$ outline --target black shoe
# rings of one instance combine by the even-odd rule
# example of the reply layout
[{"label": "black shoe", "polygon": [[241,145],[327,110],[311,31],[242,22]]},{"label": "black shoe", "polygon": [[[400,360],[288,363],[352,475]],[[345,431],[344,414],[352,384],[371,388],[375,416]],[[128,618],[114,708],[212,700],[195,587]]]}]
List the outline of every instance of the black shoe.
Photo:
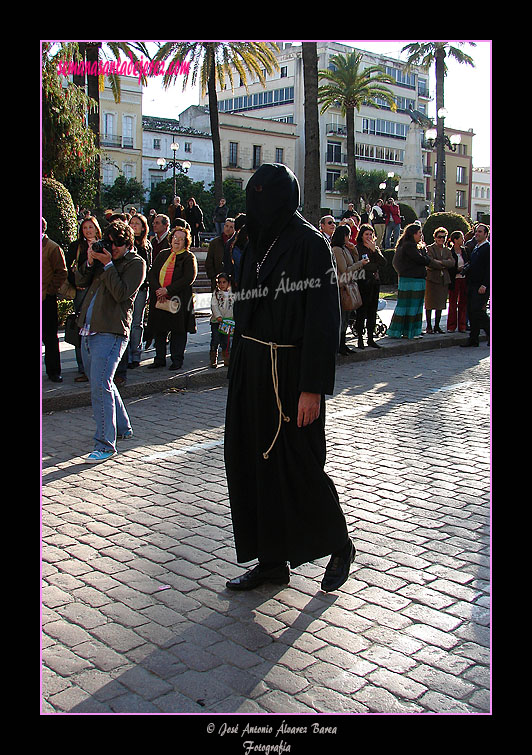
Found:
[{"label": "black shoe", "polygon": [[460,344],[461,347],[478,347],[479,345],[479,343],[478,342],[474,342],[470,340],[463,344]]},{"label": "black shoe", "polygon": [[155,360],[150,364],[146,367],[151,369],[164,367],[166,363],[163,361]]},{"label": "black shoe", "polygon": [[368,346],[375,348],[380,348],[380,345],[376,343],[376,342],[372,340],[368,340]]},{"label": "black shoe", "polygon": [[50,374],[52,375],[48,375],[49,381],[50,379],[53,383],[54,382],[60,383],[64,381],[63,380],[62,376],[58,374]]},{"label": "black shoe", "polygon": [[330,592],[336,590],[346,582],[349,576],[350,566],[354,560],[356,553],[355,547],[350,539],[349,544],[341,551],[336,554],[333,554],[326,568],[324,576],[321,585],[321,589],[325,592]]},{"label": "black shoe", "polygon": [[438,325],[434,329],[434,333],[443,334],[443,332]]},{"label": "black shoe", "polygon": [[280,584],[288,584],[290,580],[290,572],[288,564],[284,563],[276,567],[265,569],[258,565],[253,569],[240,576],[226,582],[227,589],[237,591],[251,590],[265,583]]},{"label": "black shoe", "polygon": [[134,369],[140,367],[140,362],[135,362],[137,361],[129,363],[128,364],[128,369]]},{"label": "black shoe", "polygon": [[176,371],[182,368],[183,363],[178,363],[172,362],[169,367],[169,370],[174,371]]},{"label": "black shoe", "polygon": [[342,355],[347,355],[351,353],[355,353],[353,352],[355,351],[346,345],[342,345],[338,350],[338,353]]}]

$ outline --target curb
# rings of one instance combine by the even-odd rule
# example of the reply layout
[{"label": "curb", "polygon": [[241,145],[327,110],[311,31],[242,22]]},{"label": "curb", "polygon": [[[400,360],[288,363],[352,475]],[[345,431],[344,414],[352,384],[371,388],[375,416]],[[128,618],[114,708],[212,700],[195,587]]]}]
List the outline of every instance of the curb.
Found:
[{"label": "curb", "polygon": [[[173,390],[188,391],[201,390],[207,387],[221,387],[227,384],[227,367],[220,366],[215,370],[209,367],[197,367],[181,373],[137,383],[125,384],[119,388],[122,398],[135,398]],[[443,335],[426,335],[419,339],[393,341],[392,339],[384,339],[380,349],[367,347],[363,350],[356,349],[352,354],[337,357],[337,365],[359,362],[398,356],[460,345],[468,339],[468,334],[460,333],[447,333]],[[86,388],[76,393],[42,397],[41,410],[43,414],[91,405],[90,391]],[[480,336],[481,343],[487,339]]]}]

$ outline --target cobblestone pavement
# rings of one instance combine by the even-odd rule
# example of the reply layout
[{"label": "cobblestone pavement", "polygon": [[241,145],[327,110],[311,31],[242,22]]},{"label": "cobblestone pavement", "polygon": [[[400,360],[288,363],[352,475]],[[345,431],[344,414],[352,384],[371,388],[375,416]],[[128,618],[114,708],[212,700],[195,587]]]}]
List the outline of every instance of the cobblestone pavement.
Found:
[{"label": "cobblestone pavement", "polygon": [[297,568],[287,587],[264,586],[247,594],[227,592],[224,582],[244,570],[235,560],[223,462],[223,427],[226,387],[216,387],[196,392],[169,392],[126,401],[136,436],[121,443],[119,456],[99,466],[83,465],[80,458],[92,449],[93,423],[89,406],[43,416],[42,567],[42,713],[237,713],[244,714],[447,713],[486,714],[490,712],[489,546],[490,542],[490,358],[485,344],[473,349],[450,348],[339,366],[335,395],[327,400],[328,471],[336,483],[358,554],[349,580],[337,593],[323,594],[319,586],[327,558]]}]

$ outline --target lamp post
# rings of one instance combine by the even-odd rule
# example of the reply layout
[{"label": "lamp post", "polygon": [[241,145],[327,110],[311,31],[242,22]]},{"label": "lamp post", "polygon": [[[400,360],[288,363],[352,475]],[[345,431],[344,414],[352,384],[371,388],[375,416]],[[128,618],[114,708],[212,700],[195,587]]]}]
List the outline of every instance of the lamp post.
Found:
[{"label": "lamp post", "polygon": [[434,204],[434,208],[435,212],[445,212],[445,192],[446,178],[445,149],[446,145],[451,151],[455,152],[459,143],[461,142],[461,134],[454,134],[449,138],[444,132],[444,122],[447,112],[444,107],[438,110],[437,129],[431,128],[425,132],[425,143],[432,150],[435,145],[437,150],[436,157],[437,165]]},{"label": "lamp post", "polygon": [[[394,178],[395,174],[393,171],[389,171],[391,172],[388,172],[386,181],[380,183],[378,188],[382,190],[380,191],[384,191],[387,189],[388,185],[388,179]],[[398,186],[396,186],[394,191],[398,192]]]},{"label": "lamp post", "polygon": [[160,170],[165,171],[172,167],[173,171],[173,196],[176,197],[176,170],[186,174],[191,167],[191,163],[187,160],[181,163],[176,160],[176,153],[179,148],[179,144],[175,142],[172,142],[171,147],[173,154],[173,159],[167,160],[163,157],[157,159],[157,165],[159,165]]}]

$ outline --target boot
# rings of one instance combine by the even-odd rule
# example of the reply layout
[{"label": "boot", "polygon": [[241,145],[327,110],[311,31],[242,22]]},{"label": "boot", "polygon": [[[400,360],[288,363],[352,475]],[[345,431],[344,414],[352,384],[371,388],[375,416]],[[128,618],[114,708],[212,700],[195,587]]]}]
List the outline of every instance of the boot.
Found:
[{"label": "boot", "polygon": [[360,349],[364,349],[365,347],[363,341],[363,337],[364,336],[360,335],[358,337],[358,348]]},{"label": "boot", "polygon": [[210,350],[210,364],[211,368],[217,368],[217,349],[215,350]]}]

